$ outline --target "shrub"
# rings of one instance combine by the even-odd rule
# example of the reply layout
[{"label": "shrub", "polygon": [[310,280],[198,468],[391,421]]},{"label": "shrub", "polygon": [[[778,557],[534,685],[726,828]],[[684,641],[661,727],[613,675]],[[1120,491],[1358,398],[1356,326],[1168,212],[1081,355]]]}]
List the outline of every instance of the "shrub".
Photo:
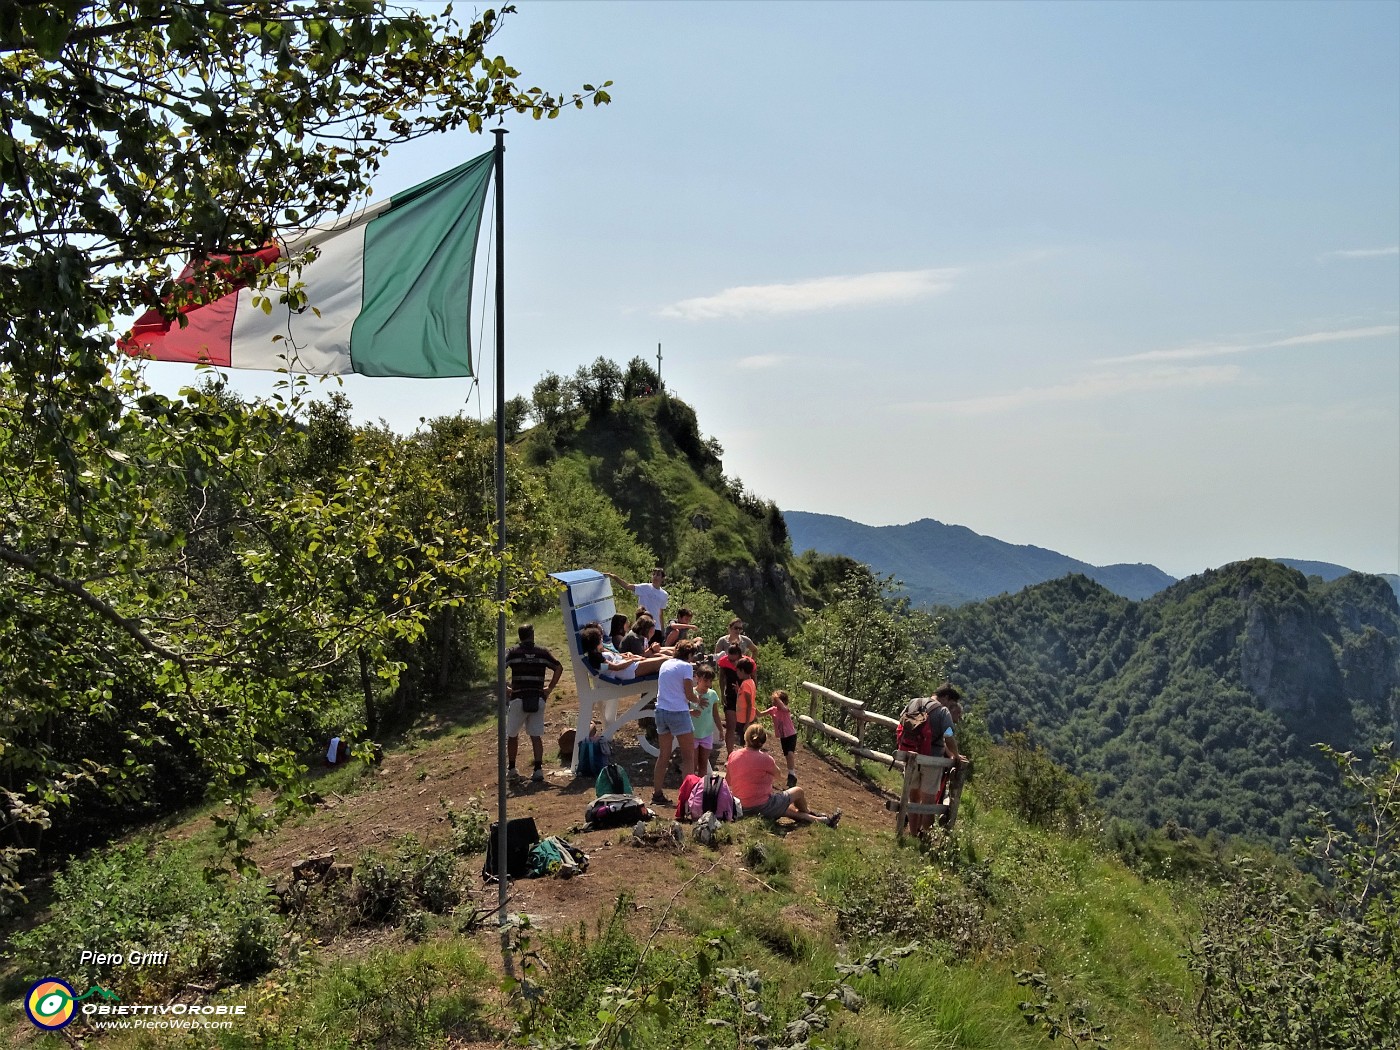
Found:
[{"label": "shrub", "polygon": [[1007,735],[1003,746],[992,751],[987,790],[994,804],[1003,806],[1032,826],[1075,833],[1085,830],[1095,821],[1092,787],[1086,781],[1073,775],[1055,763],[1039,746],[1032,743],[1025,733],[1014,732]]},{"label": "shrub", "polygon": [[458,872],[459,860],[457,853],[451,850],[424,851],[415,836],[407,835],[398,842],[395,854],[387,857],[370,851],[363,854],[356,866],[349,896],[351,906],[361,924],[392,923],[411,913],[416,905],[434,913],[444,913],[460,902],[463,896]]},{"label": "shrub", "polygon": [[[231,981],[245,980],[268,970],[276,959],[283,927],[262,884],[233,877],[207,878],[205,862],[190,845],[153,847],[143,842],[135,842],[73,862],[54,882],[53,902],[46,920],[13,938],[15,953],[31,980],[50,972],[110,988],[123,997],[162,993],[198,978],[215,977]],[[79,965],[82,951],[125,955],[132,951],[169,953],[167,965],[146,967]]]},{"label": "shrub", "polygon": [[1327,813],[1317,817],[1315,833],[1300,847],[1324,876],[1324,892],[1316,895],[1251,866],[1242,866],[1238,883],[1211,902],[1205,927],[1190,957],[1202,984],[1193,1031],[1198,1046],[1221,1050],[1269,1045],[1329,1049],[1400,1046],[1400,812],[1400,763],[1388,745],[1375,749],[1374,764],[1368,771],[1354,755],[1322,748],[1338,767],[1347,795],[1346,819],[1337,824]]}]

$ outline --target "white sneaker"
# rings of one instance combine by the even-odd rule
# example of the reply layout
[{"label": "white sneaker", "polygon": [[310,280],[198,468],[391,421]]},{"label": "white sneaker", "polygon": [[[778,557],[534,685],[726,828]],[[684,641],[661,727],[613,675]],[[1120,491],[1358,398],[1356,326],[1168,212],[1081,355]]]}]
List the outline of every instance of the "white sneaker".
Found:
[{"label": "white sneaker", "polygon": [[538,766],[535,766],[530,778],[531,782],[536,783],[542,782],[545,779],[542,767]]}]

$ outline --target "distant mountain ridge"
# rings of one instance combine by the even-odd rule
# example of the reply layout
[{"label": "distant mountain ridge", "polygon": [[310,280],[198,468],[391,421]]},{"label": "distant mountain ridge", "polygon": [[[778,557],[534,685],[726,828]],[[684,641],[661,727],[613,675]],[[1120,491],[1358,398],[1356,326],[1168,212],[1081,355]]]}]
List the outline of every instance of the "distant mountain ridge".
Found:
[{"label": "distant mountain ridge", "polygon": [[977,601],[1076,573],[1086,576],[1117,595],[1135,600],[1147,598],[1178,581],[1151,564],[1121,564],[1098,567],[1042,547],[1012,544],[957,526],[926,518],[900,526],[870,526],[834,515],[788,510],[783,512],[794,552],[812,549],[824,554],[842,554],[863,562],[879,573],[890,574],[902,581],[914,605],[957,605]]},{"label": "distant mountain ridge", "polygon": [[[1276,558],[1272,560],[1301,572],[1306,576],[1316,576],[1328,582],[1358,571],[1341,565],[1325,562],[1285,558]],[[1372,574],[1386,581],[1400,599],[1400,575],[1385,573]]]}]

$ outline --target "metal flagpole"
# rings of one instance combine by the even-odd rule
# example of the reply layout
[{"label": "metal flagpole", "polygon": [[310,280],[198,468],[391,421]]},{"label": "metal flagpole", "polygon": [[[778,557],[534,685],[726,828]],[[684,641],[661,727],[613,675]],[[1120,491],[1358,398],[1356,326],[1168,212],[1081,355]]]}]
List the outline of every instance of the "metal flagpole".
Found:
[{"label": "metal flagpole", "polygon": [[495,463],[497,519],[496,553],[498,560],[497,598],[498,602],[497,631],[498,795],[498,833],[496,845],[496,873],[498,885],[498,923],[503,927],[507,922],[506,908],[508,892],[506,867],[507,855],[507,753],[506,726],[508,707],[506,684],[506,629],[505,602],[507,590],[505,561],[506,531],[505,428],[504,412],[505,394],[504,289],[504,221],[503,188],[504,137],[506,128],[492,129],[495,136],[494,161],[496,188],[496,287],[495,291],[496,349]]}]

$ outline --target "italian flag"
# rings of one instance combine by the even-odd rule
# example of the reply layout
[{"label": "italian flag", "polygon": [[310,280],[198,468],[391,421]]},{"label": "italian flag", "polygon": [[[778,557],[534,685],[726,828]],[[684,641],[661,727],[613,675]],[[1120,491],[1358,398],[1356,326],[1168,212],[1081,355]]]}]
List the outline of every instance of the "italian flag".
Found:
[{"label": "italian flag", "polygon": [[[182,279],[214,269],[227,295],[179,307],[183,325],[152,310],[140,317],[119,345],[129,354],[166,361],[205,362],[224,367],[291,371],[312,374],[358,373],[363,375],[429,378],[472,376],[469,332],[473,266],[494,154],[490,152],[354,215],[256,253],[203,261],[186,268]],[[291,282],[300,283],[307,305],[293,310],[278,302],[280,286],[254,280],[269,267],[288,267]],[[271,301],[271,312],[253,304],[254,294]]]}]

